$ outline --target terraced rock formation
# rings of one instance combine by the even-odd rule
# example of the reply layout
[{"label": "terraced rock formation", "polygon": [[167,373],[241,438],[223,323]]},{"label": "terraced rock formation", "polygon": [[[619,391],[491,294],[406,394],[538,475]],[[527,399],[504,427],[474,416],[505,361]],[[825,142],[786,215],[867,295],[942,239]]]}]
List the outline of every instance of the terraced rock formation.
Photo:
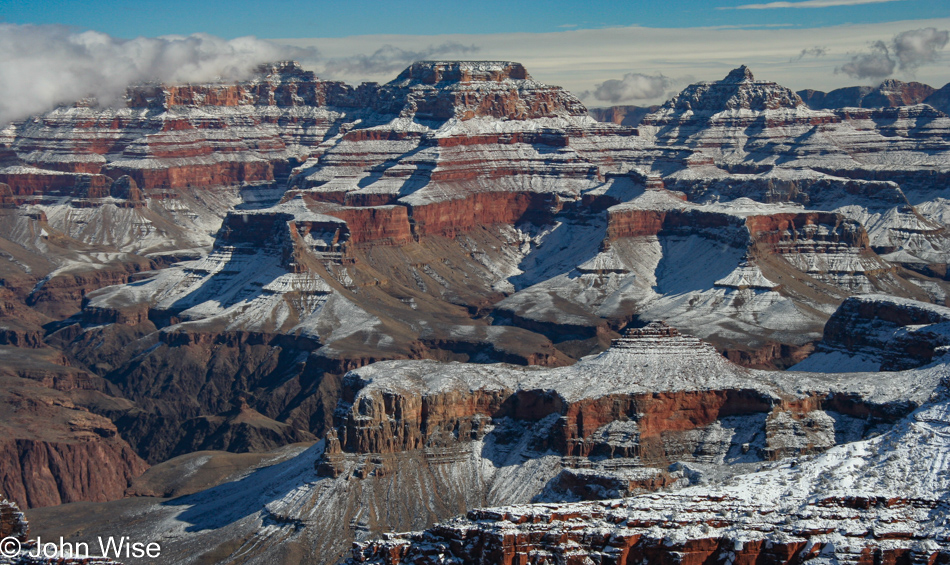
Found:
[{"label": "terraced rock formation", "polygon": [[690,487],[676,492],[589,503],[519,506],[478,510],[420,533],[392,535],[380,541],[358,544],[349,563],[540,562],[547,561],[625,563],[635,559],[668,562],[720,560],[741,562],[798,563],[829,558],[856,564],[890,561],[944,561],[950,554],[944,534],[946,485],[941,462],[946,458],[947,392],[945,383],[936,397],[889,433],[874,439],[833,448],[821,456],[791,459],[762,472],[740,476],[723,485]]}]

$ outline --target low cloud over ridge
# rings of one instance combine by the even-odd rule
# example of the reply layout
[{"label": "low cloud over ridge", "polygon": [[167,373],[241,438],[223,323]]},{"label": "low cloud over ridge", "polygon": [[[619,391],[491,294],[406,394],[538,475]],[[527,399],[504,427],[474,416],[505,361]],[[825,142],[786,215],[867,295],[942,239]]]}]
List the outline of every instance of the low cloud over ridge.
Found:
[{"label": "low cloud over ridge", "polygon": [[0,127],[11,121],[46,111],[59,104],[67,104],[91,95],[106,105],[120,103],[128,84],[149,81],[176,83],[209,81],[214,79],[237,80],[245,78],[261,63],[289,59],[312,61],[317,57],[317,49],[285,46],[252,37],[243,37],[230,40],[203,34],[124,40],[94,31],[81,32],[62,26],[0,24]]},{"label": "low cloud over ridge", "polygon": [[626,73],[621,80],[611,79],[597,85],[592,93],[586,93],[601,101],[616,103],[627,101],[653,99],[663,96],[668,88],[672,87],[672,79],[663,75],[647,75],[639,73]]}]

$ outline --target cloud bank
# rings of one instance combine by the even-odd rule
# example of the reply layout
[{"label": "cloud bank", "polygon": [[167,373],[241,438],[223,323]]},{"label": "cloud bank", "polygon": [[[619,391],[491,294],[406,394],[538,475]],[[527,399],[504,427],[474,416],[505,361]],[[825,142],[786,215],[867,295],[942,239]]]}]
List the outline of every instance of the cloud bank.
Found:
[{"label": "cloud bank", "polygon": [[663,75],[647,75],[639,73],[626,73],[621,80],[611,79],[597,85],[592,93],[584,93],[591,94],[596,100],[614,103],[627,101],[653,99],[662,96],[668,88],[672,87],[672,79]]},{"label": "cloud bank", "polygon": [[255,67],[264,62],[292,59],[314,62],[318,54],[316,48],[284,46],[250,36],[229,40],[203,34],[122,40],[94,31],[78,32],[68,27],[0,24],[0,125],[46,111],[60,104],[68,104],[85,97],[95,97],[104,105],[120,103],[129,84],[148,81],[175,83],[209,81],[217,79],[236,80],[247,78]]},{"label": "cloud bank", "polygon": [[898,34],[888,43],[877,41],[872,44],[867,52],[854,55],[849,62],[835,69],[835,73],[843,73],[858,79],[872,79],[879,80],[889,77],[898,69],[912,75],[921,65],[936,61],[938,52],[944,48],[950,39],[950,31],[930,27],[921,29],[904,31]]}]

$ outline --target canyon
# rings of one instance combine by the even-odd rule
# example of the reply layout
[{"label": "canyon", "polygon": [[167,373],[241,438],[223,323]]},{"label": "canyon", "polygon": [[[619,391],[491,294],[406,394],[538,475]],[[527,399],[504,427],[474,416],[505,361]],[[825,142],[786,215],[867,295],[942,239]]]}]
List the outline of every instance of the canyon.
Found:
[{"label": "canyon", "polygon": [[[597,122],[573,93],[535,81],[521,64],[504,61],[421,61],[385,84],[324,81],[290,61],[261,66],[255,78],[235,84],[130,85],[122,108],[104,107],[89,99],[0,129],[0,346],[4,437],[0,493],[26,511],[36,532],[76,539],[89,535],[82,508],[96,509],[96,529],[163,541],[168,563],[249,562],[491,562],[687,560],[943,561],[943,476],[924,462],[943,456],[950,238],[946,226],[950,120],[935,88],[894,82],[866,91],[801,95],[739,67],[719,81],[693,84],[657,108],[607,113]],[[819,477],[860,467],[865,474],[834,492]],[[893,477],[918,470],[922,479],[907,485]]]}]

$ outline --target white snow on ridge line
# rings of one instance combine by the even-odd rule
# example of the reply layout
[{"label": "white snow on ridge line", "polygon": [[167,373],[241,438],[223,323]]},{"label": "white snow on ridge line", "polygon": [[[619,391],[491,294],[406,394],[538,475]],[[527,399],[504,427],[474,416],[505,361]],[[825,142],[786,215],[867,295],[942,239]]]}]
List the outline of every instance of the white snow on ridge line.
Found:
[{"label": "white snow on ridge line", "polygon": [[570,402],[616,394],[648,394],[658,391],[755,390],[779,399],[783,396],[803,397],[811,393],[859,395],[868,402],[881,403],[908,401],[920,404],[927,400],[942,378],[950,376],[950,365],[942,362],[918,369],[889,373],[883,380],[880,373],[866,372],[832,374],[748,369],[731,363],[709,346],[695,348],[684,346],[661,347],[644,344],[633,350],[613,348],[598,355],[586,357],[573,366],[557,368],[527,367],[498,364],[443,363],[429,360],[416,361],[406,360],[379,362],[350,372],[347,376],[362,381],[361,395],[382,391],[423,395],[452,391],[497,390],[551,390]]}]

